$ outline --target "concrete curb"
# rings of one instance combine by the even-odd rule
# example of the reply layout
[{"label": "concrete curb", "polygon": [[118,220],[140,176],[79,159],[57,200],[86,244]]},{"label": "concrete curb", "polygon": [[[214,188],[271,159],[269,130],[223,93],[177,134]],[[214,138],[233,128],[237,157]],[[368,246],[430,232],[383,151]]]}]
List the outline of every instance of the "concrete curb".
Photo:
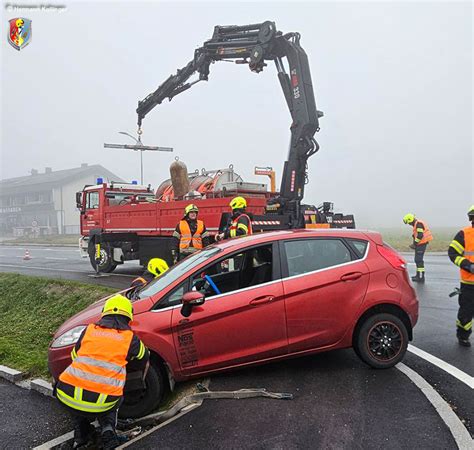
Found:
[{"label": "concrete curb", "polygon": [[30,389],[38,392],[46,396],[53,396],[53,389],[52,384],[42,379],[32,379],[30,383]]},{"label": "concrete curb", "polygon": [[47,396],[52,396],[53,390],[51,383],[50,383],[45,380],[38,378],[30,380],[23,380],[24,373],[6,366],[0,365],[0,378],[4,379],[10,382],[23,389],[33,390]]},{"label": "concrete curb", "polygon": [[6,366],[0,365],[0,377],[5,379],[13,383],[16,383],[22,380],[23,376],[22,372],[19,371],[8,367]]}]

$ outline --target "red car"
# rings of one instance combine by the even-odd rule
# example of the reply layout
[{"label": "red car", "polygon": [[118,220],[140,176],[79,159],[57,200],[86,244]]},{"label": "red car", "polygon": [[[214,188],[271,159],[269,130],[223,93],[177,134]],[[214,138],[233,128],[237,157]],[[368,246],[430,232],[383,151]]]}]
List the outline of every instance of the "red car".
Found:
[{"label": "red car", "polygon": [[[408,278],[405,262],[395,251],[383,242],[380,233],[349,230],[325,229],[269,232],[226,241],[209,247],[188,257],[141,290],[128,290],[126,294],[133,301],[134,313],[133,329],[151,350],[151,367],[138,392],[126,393],[121,415],[131,417],[147,414],[159,404],[166,384],[173,388],[174,382],[211,374],[225,370],[330,350],[352,347],[361,359],[373,368],[390,368],[403,358],[418,317],[418,300]],[[98,320],[104,300],[94,304],[65,322],[56,333],[49,350],[49,366],[55,380],[69,363],[71,349],[86,325]]]}]

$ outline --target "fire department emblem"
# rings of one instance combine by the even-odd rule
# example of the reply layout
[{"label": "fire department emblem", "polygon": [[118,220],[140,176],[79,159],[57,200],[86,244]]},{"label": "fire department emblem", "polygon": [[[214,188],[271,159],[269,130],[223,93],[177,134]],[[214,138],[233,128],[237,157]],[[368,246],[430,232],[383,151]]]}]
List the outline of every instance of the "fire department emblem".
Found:
[{"label": "fire department emblem", "polygon": [[10,27],[9,28],[8,41],[13,47],[19,51],[25,47],[30,43],[31,39],[32,29],[31,24],[31,20],[24,18],[17,18],[9,20]]}]

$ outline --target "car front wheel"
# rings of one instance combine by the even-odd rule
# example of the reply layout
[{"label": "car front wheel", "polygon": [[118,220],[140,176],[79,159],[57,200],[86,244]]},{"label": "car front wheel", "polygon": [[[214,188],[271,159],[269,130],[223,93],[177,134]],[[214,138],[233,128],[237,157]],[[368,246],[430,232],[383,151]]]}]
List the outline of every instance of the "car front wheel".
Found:
[{"label": "car front wheel", "polygon": [[370,366],[377,369],[384,369],[392,367],[402,360],[406,352],[408,344],[408,333],[405,325],[399,318],[391,314],[385,313],[381,313],[367,318],[360,328],[356,337],[354,344],[354,349],[357,355],[366,363]]},{"label": "car front wheel", "polygon": [[150,364],[146,376],[144,389],[135,390],[127,393],[125,393],[123,402],[120,407],[118,415],[121,419],[130,418],[135,418],[142,417],[150,413],[157,408],[162,399],[164,392],[164,377],[162,371],[158,368]]}]

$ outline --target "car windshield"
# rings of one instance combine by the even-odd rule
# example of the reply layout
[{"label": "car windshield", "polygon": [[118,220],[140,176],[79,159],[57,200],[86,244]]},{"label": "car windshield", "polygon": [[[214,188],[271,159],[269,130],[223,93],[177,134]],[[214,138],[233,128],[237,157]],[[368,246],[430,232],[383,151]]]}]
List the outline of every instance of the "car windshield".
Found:
[{"label": "car windshield", "polygon": [[164,289],[183,275],[196,267],[200,264],[221,251],[221,249],[216,247],[208,247],[208,248],[193,254],[180,262],[155,280],[150,283],[143,289],[138,292],[133,296],[137,299],[140,299],[152,296]]}]

